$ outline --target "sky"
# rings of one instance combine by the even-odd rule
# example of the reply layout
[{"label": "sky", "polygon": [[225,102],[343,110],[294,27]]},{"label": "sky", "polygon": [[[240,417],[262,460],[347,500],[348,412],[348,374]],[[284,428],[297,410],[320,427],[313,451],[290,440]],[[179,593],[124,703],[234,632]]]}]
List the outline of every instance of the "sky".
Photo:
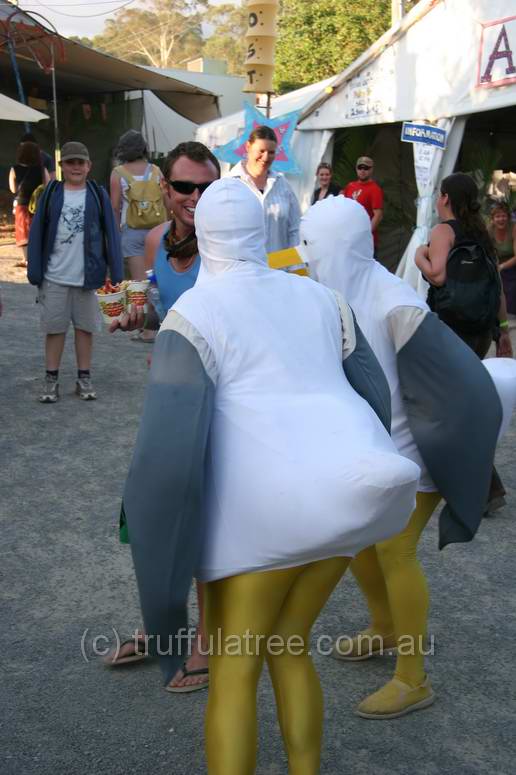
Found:
[{"label": "sky", "polygon": [[[104,0],[97,2],[92,0],[44,0],[19,0],[18,4],[21,9],[42,14],[54,25],[60,34],[68,37],[73,35],[90,37],[102,31],[106,19],[111,18],[113,10],[122,7],[128,0]],[[224,2],[235,3],[235,0],[210,0],[210,4],[218,5]],[[143,3],[139,3],[134,0],[126,6],[142,7]]]}]

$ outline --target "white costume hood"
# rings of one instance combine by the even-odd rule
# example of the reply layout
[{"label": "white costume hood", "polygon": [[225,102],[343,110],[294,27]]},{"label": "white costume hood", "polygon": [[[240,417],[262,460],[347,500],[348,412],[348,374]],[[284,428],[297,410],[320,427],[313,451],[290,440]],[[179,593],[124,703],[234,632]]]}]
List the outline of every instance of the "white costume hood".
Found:
[{"label": "white costume hood", "polygon": [[232,270],[246,262],[267,266],[263,209],[258,199],[245,184],[236,178],[226,178],[214,182],[203,194],[195,210],[195,226],[202,267],[199,277],[202,282],[209,276]]},{"label": "white costume hood", "polygon": [[416,306],[425,311],[428,307],[412,290],[407,284],[392,275],[374,259],[374,247],[369,216],[361,204],[343,196],[336,196],[320,201],[310,208],[301,220],[301,251],[308,261],[311,276],[323,284],[339,291],[354,310],[362,330],[367,334],[363,321],[372,317],[380,302],[382,315],[399,306]]}]

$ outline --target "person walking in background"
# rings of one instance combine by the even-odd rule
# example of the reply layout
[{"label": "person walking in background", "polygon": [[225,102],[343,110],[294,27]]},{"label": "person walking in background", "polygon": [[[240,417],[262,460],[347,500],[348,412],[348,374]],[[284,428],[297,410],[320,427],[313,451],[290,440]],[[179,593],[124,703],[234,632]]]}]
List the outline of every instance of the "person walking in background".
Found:
[{"label": "person walking in background", "polygon": [[341,192],[345,196],[353,199],[358,202],[366,209],[371,221],[371,229],[373,234],[375,253],[376,256],[378,245],[378,234],[377,229],[383,217],[384,205],[384,198],[383,191],[379,184],[373,180],[374,164],[372,158],[366,156],[362,156],[357,159],[356,166],[357,180],[348,183]]},{"label": "person walking in background", "polygon": [[332,177],[333,171],[331,165],[326,162],[321,162],[318,166],[316,172],[319,187],[314,190],[311,204],[313,204],[317,201],[327,198],[329,196],[335,196],[340,194],[340,187],[332,182]]},{"label": "person walking in background", "polygon": [[[482,321],[462,324],[448,304],[445,312],[438,306],[441,290],[446,288],[447,278],[447,267],[450,251],[461,244],[477,244],[484,252],[484,260],[496,267],[497,261],[496,251],[480,213],[480,204],[478,200],[478,189],[472,177],[466,174],[458,172],[444,178],[441,182],[436,207],[441,222],[432,228],[429,244],[419,246],[415,255],[415,262],[425,278],[430,284],[427,300],[429,307],[482,359],[486,356],[493,340],[497,340],[497,356],[512,356],[512,348],[509,335],[505,297],[499,288],[500,284],[495,271],[492,279],[493,293],[496,300],[492,310],[483,308],[489,297],[487,293],[482,294],[480,305],[476,304],[475,310],[483,315]],[[494,468],[486,514],[504,506],[506,490]],[[469,294],[468,303],[474,298]]]},{"label": "person walking in background", "polygon": [[32,220],[32,216],[29,210],[29,205],[33,192],[42,184],[48,183],[50,179],[48,172],[42,165],[40,148],[35,142],[27,141],[19,144],[16,155],[16,163],[11,169],[9,175],[9,186],[11,191],[15,196],[14,204],[15,226],[15,237],[16,245],[22,248],[24,260],[17,265],[27,267],[27,247],[29,239],[29,232]]},{"label": "person walking in background", "polygon": [[[116,151],[116,155],[120,163],[113,170],[110,180],[110,196],[116,219],[120,226],[122,251],[124,262],[124,276],[133,280],[145,280],[144,250],[145,240],[150,230],[168,219],[161,188],[162,174],[159,168],[148,161],[148,150],[146,141],[142,134],[135,130],[130,130],[121,136]],[[133,335],[132,340],[153,343],[155,334],[148,329],[143,329]]]},{"label": "person walking in background", "polygon": [[516,224],[511,223],[511,212],[507,204],[503,202],[497,202],[492,206],[490,214],[489,234],[493,242],[498,258],[498,266],[506,301],[507,312],[516,316]]},{"label": "person walking in background", "polygon": [[55,403],[59,396],[59,370],[67,330],[71,321],[75,331],[75,348],[78,367],[76,393],[82,400],[96,399],[90,376],[93,333],[100,329],[100,313],[94,290],[104,285],[108,269],[113,284],[122,280],[122,259],[118,232],[107,192],[101,187],[87,180],[91,165],[88,149],[81,142],[66,142],[62,148],[61,163],[64,183],[55,181],[48,186],[40,199],[30,232],[28,250],[28,279],[31,284],[38,286],[38,300],[41,312],[41,326],[46,336],[45,343],[46,372],[44,389],[39,399],[42,403]]},{"label": "person walking in background", "polygon": [[[110,180],[110,196],[113,209],[121,230],[121,239],[125,276],[135,280],[145,280],[144,257],[144,247],[145,239],[150,229],[166,220],[166,212],[162,197],[161,188],[162,174],[158,167],[149,163],[147,143],[141,133],[134,130],[130,130],[120,137],[116,152],[119,163],[113,170]],[[148,208],[137,208],[139,201]],[[149,198],[139,200],[140,195]]]},{"label": "person walking in background", "polygon": [[[56,176],[55,171],[55,163],[54,158],[40,147],[41,165],[46,169],[49,174],[50,180],[54,180]],[[37,140],[35,136],[32,132],[28,132],[21,136],[20,142],[31,142],[35,143],[39,145]]]},{"label": "person walking in background", "polygon": [[275,158],[278,142],[274,132],[269,126],[258,126],[252,131],[246,144],[247,157],[245,161],[239,163],[230,171],[229,176],[240,178],[257,195],[263,206],[265,220],[266,240],[266,249],[268,253],[297,246],[299,242],[299,224],[301,215],[298,200],[286,179],[282,174],[274,172],[271,168]]}]

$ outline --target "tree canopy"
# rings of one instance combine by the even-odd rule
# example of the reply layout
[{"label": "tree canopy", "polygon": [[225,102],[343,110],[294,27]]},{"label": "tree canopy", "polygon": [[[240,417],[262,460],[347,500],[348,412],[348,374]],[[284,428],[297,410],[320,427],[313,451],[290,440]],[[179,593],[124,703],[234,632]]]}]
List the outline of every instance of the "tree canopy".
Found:
[{"label": "tree canopy", "polygon": [[145,3],[145,9],[132,6],[118,11],[113,18],[106,21],[104,31],[92,39],[92,47],[134,63],[162,68],[167,68],[179,65],[200,55],[204,44],[202,28],[203,12],[208,7],[208,0],[152,0]]},{"label": "tree canopy", "polygon": [[[276,48],[276,60],[275,83],[277,91],[281,93],[327,78],[343,70],[391,26],[391,0],[281,0],[279,20],[279,36]],[[407,0],[404,10],[409,11],[418,0]]]},{"label": "tree canopy", "polygon": [[[77,37],[73,40],[134,63],[162,68],[181,67],[188,60],[202,56],[226,61],[229,74],[244,75],[248,10],[244,0],[237,4],[229,2],[213,6],[207,0],[140,0],[140,4],[123,8],[105,23],[104,31],[92,39]],[[391,19],[391,0],[281,0],[278,16],[279,35],[276,47],[275,85],[279,94],[339,73],[389,28]],[[405,10],[410,10],[419,0],[405,0]]]}]

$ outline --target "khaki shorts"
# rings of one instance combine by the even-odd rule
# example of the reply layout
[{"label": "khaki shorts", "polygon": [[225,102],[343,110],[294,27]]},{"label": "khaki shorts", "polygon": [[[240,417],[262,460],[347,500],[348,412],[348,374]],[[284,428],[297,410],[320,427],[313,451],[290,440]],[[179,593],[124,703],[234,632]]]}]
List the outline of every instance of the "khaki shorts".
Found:
[{"label": "khaki shorts", "polygon": [[40,306],[40,322],[42,331],[48,334],[57,334],[66,332],[71,321],[74,328],[92,333],[100,331],[102,318],[94,291],[72,286],[60,285],[44,279],[38,294],[38,302]]}]

